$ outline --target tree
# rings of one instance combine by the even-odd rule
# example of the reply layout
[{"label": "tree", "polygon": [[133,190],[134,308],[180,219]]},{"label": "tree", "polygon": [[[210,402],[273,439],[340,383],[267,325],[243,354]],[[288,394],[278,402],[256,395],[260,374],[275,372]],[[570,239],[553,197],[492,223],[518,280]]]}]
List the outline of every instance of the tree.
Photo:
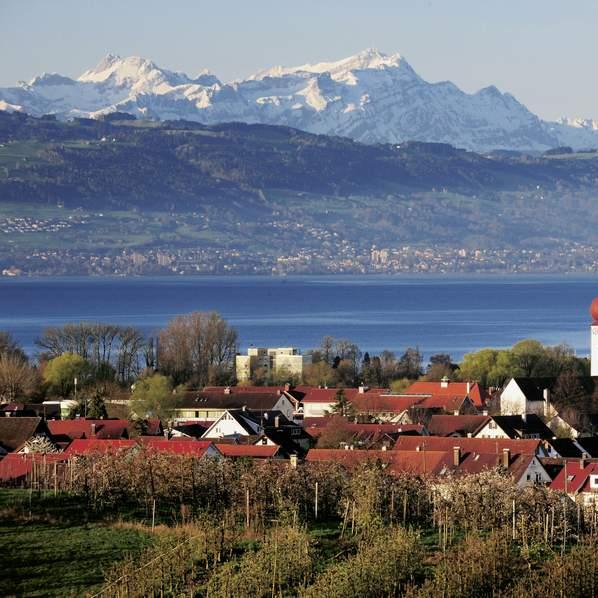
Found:
[{"label": "tree", "polygon": [[399,377],[406,377],[412,379],[417,379],[422,373],[422,366],[423,358],[418,348],[409,347],[400,358],[397,367],[397,373]]},{"label": "tree", "polygon": [[233,378],[235,356],[237,351],[237,332],[231,327],[216,313],[195,312],[185,316],[180,316],[170,321],[168,325],[159,335],[158,362],[160,372],[171,377],[175,384],[190,383],[200,386],[208,384],[221,384],[229,382]]},{"label": "tree", "polygon": [[328,386],[332,385],[335,379],[335,373],[326,361],[320,361],[316,363],[307,364],[304,368],[303,373],[303,380],[305,384],[312,386]]},{"label": "tree", "polygon": [[130,404],[131,411],[133,416],[139,419],[158,418],[162,421],[167,421],[172,415],[173,411],[180,402],[180,392],[174,392],[169,378],[159,374],[140,379],[135,383]]},{"label": "tree", "polygon": [[65,397],[70,395],[73,391],[75,385],[74,380],[76,380],[81,389],[87,381],[91,370],[90,365],[84,358],[79,355],[72,353],[65,353],[50,360],[45,366],[43,373],[43,379],[50,386],[50,391],[57,395]]},{"label": "tree", "polygon": [[354,409],[351,403],[346,396],[343,388],[339,388],[336,393],[335,397],[336,403],[331,407],[332,412],[343,417],[354,416]]},{"label": "tree", "polygon": [[38,378],[35,370],[29,366],[27,362],[18,351],[10,353],[0,353],[0,398],[9,401],[14,401],[16,398],[31,393],[37,385]]},{"label": "tree", "polygon": [[347,419],[339,415],[337,416],[330,417],[328,422],[317,439],[316,448],[339,448],[342,443],[350,444],[356,434],[346,428]]},{"label": "tree", "polygon": [[23,361],[27,361],[27,357],[17,342],[10,333],[0,331],[0,355],[7,355],[14,356],[19,358]]},{"label": "tree", "polygon": [[[81,322],[65,324],[61,327],[51,327],[46,329],[41,337],[36,341],[37,345],[43,348],[50,357],[57,357],[65,353],[72,353],[80,356],[89,362],[95,373],[94,376],[101,380],[116,376],[121,383],[128,383],[139,374],[142,353],[145,353],[145,341],[142,333],[133,327],[124,327],[111,324]],[[145,361],[149,360],[147,354]]]},{"label": "tree", "polygon": [[96,385],[96,386],[85,388],[81,394],[77,405],[72,408],[69,414],[70,419],[79,415],[94,419],[104,419],[108,417],[108,414],[105,402],[106,391],[106,387],[102,385]]}]

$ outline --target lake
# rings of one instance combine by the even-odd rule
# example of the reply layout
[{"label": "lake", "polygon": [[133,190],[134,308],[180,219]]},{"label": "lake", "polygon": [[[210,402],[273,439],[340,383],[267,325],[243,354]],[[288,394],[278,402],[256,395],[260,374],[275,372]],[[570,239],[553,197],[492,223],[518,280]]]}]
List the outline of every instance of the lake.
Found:
[{"label": "lake", "polygon": [[304,350],[317,346],[324,335],[347,338],[371,353],[386,349],[402,352],[407,346],[418,346],[425,356],[439,352],[448,352],[457,360],[465,353],[484,347],[506,347],[524,338],[535,338],[549,345],[567,341],[581,356],[589,353],[589,304],[598,293],[598,276],[427,276],[323,276],[278,278],[260,277],[39,278],[38,279],[0,279],[0,330],[10,331],[29,353],[36,351],[34,341],[45,327],[84,320],[132,325],[152,334],[176,315],[198,310],[216,310],[238,329],[242,350],[251,344],[262,346],[296,346]]}]

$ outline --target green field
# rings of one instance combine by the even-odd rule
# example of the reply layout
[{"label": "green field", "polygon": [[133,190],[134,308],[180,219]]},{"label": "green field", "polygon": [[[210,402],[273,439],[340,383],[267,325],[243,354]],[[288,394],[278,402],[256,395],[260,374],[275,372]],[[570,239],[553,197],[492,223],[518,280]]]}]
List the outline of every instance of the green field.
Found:
[{"label": "green field", "polygon": [[138,555],[150,542],[150,534],[96,520],[87,520],[87,513],[78,500],[65,497],[34,498],[29,512],[29,492],[1,489],[0,494],[0,552],[2,559],[0,570],[0,596],[81,596],[102,586],[105,570],[113,563],[130,555]]}]

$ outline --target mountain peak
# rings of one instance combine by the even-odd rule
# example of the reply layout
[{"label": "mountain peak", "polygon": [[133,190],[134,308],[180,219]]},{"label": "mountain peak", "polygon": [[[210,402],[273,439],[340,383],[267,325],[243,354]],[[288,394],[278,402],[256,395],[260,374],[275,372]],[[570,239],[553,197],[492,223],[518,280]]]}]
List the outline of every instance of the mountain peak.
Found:
[{"label": "mountain peak", "polygon": [[154,70],[159,70],[157,66],[150,60],[137,56],[130,56],[122,59],[119,55],[108,54],[93,68],[83,73],[77,80],[81,82],[88,82],[97,83],[106,81],[110,78],[114,79],[116,83],[122,83],[127,80],[134,80]]},{"label": "mountain peak", "polygon": [[278,77],[301,73],[323,74],[328,73],[334,80],[343,80],[354,77],[350,74],[354,71],[369,70],[381,70],[389,68],[400,68],[406,72],[415,75],[414,71],[403,57],[397,53],[388,55],[375,48],[368,48],[348,57],[335,61],[312,64],[305,64],[295,67],[287,67],[279,66],[256,73],[251,79],[262,79],[266,77]]}]

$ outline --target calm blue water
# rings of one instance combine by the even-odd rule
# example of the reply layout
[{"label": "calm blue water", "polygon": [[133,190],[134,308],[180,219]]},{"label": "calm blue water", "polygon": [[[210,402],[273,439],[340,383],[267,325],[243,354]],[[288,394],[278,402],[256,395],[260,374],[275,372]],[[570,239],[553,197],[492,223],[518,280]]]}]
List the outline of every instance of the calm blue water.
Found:
[{"label": "calm blue water", "polygon": [[581,355],[588,354],[589,332],[588,305],[598,293],[598,277],[427,277],[308,277],[286,278],[239,277],[163,278],[128,278],[0,279],[0,330],[10,331],[30,353],[35,351],[34,341],[44,327],[85,320],[134,325],[149,333],[154,332],[174,316],[197,310],[217,310],[238,329],[242,348],[252,344],[264,346],[297,346],[304,350],[316,346],[324,335],[347,338],[357,343],[363,351],[377,352],[383,349],[401,351],[408,346],[419,346],[426,356],[438,352],[449,352],[457,360],[466,352],[489,346],[508,347],[520,339],[532,337],[549,344],[567,341]]}]

